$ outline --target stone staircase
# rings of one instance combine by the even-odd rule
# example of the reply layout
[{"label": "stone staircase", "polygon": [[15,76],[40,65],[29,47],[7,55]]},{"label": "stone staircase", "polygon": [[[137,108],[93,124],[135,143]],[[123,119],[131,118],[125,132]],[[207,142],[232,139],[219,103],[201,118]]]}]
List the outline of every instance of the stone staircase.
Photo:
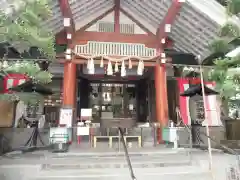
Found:
[{"label": "stone staircase", "polygon": [[[14,179],[23,180],[105,180],[109,179],[118,180],[131,180],[129,170],[123,153],[113,152],[114,153],[109,152],[105,153],[75,153],[55,154],[51,154],[40,157],[21,157],[8,159],[4,158],[0,159],[1,166],[0,169],[0,179],[3,180],[16,180]],[[165,151],[143,152],[131,152],[130,156],[134,172],[137,180],[144,180],[148,178],[152,180],[166,179],[173,180],[182,180],[180,179],[189,180],[210,180],[211,176],[207,170],[200,167],[197,161],[191,160],[185,150],[179,150],[165,149]]]}]

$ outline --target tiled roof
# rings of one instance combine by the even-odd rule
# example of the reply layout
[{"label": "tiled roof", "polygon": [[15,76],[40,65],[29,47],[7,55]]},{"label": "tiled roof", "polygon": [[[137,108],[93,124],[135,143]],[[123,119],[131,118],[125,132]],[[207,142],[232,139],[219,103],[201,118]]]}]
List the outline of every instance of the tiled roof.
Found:
[{"label": "tiled roof", "polygon": [[[208,45],[217,35],[218,29],[226,22],[226,15],[225,8],[215,0],[185,0],[181,9],[172,27],[172,31],[169,35],[174,41],[174,49],[182,51],[204,56],[208,55]],[[173,0],[120,0],[120,8],[128,13],[146,27],[150,32],[155,33],[159,25],[165,16]],[[96,18],[114,7],[114,0],[69,0],[70,8],[71,8],[75,25],[75,29],[77,30],[84,26]],[[56,33],[60,32],[63,28],[63,19],[59,5],[59,0],[52,0],[50,6],[53,12],[53,16],[49,18],[50,19],[43,24],[49,29]],[[1,7],[4,1],[6,5],[6,0],[0,0]]]}]

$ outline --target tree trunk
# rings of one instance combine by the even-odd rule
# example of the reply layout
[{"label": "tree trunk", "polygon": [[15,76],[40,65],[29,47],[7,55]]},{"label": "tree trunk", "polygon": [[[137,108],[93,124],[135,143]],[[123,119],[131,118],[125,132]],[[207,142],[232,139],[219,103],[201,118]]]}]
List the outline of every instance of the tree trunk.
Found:
[{"label": "tree trunk", "polygon": [[221,98],[221,103],[220,107],[221,113],[221,119],[228,119],[229,115],[229,109],[228,102],[225,98]]},{"label": "tree trunk", "polygon": [[226,138],[226,130],[227,132],[226,125],[226,120],[229,119],[229,109],[228,102],[225,98],[221,98],[220,101],[221,102],[220,107],[220,114],[221,112],[220,117],[220,119],[222,123],[225,133],[224,132]]}]

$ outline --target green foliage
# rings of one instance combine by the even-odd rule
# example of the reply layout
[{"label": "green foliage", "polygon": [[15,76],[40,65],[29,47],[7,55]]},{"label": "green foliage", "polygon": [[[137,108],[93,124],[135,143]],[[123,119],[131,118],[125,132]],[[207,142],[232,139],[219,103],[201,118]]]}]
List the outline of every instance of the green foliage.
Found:
[{"label": "green foliage", "polygon": [[220,32],[220,36],[223,37],[239,37],[240,35],[240,31],[239,26],[233,23],[229,22],[228,22],[221,28]]},{"label": "green foliage", "polygon": [[[50,2],[50,0],[11,0],[6,2],[0,13],[0,43],[9,44],[11,45],[5,48],[14,47],[19,53],[28,52],[30,47],[37,47],[41,54],[45,57],[50,61],[54,60],[56,56],[55,49],[55,36],[43,26],[44,21],[51,15],[51,11],[48,5],[48,1]],[[5,75],[11,72],[23,74],[26,74],[30,79],[36,83],[40,83],[45,84],[51,82],[52,75],[47,71],[42,71],[39,66],[35,62],[27,60],[22,59],[20,62],[14,63],[2,68],[2,74]],[[11,100],[9,101],[22,100],[31,103],[35,103],[44,97],[36,93],[15,93],[11,94],[0,94],[0,100]],[[6,60],[8,54],[6,52]]]},{"label": "green foliage", "polygon": [[229,51],[229,46],[227,41],[223,39],[218,38],[220,39],[215,40],[209,44],[209,48],[211,52],[217,53],[221,52],[224,53]]},{"label": "green foliage", "polygon": [[[35,63],[32,61],[20,61],[22,62],[17,62],[7,66],[3,68],[0,74],[2,76],[6,75],[11,72],[23,74],[27,75],[33,82],[42,84],[46,84],[51,82],[52,78],[52,74],[47,71],[42,71],[39,66],[39,65]],[[30,93],[19,92],[15,92],[11,94],[0,94],[0,100],[9,101],[15,101],[20,100],[25,102],[26,103],[33,104],[43,99],[43,96],[39,94],[34,92]]]},{"label": "green foliage", "polygon": [[216,88],[218,92],[219,92],[221,97],[225,99],[229,99],[234,96],[238,93],[240,93],[240,88],[239,90],[240,84],[240,73],[239,68],[233,68],[229,69],[228,65],[227,67],[224,61],[228,61],[228,59],[220,59],[215,61],[216,64],[214,68],[209,74],[209,79],[216,82]]},{"label": "green foliage", "polygon": [[228,14],[233,15],[231,14],[235,15],[239,13],[240,11],[240,0],[227,0],[227,8],[226,6]]},{"label": "green foliage", "polygon": [[28,51],[30,47],[38,47],[41,53],[42,52],[49,60],[53,60],[55,57],[55,47],[54,49],[55,40],[54,35],[41,25],[47,17],[51,15],[49,7],[47,6],[48,0],[13,0],[11,5],[0,12],[0,43],[9,43],[21,53],[25,51]]},{"label": "green foliage", "polygon": [[18,101],[20,100],[27,104],[35,104],[36,102],[43,101],[43,96],[39,94],[34,92],[30,93],[18,92],[14,92],[16,93],[8,94],[0,94],[0,100],[5,101]]},{"label": "green foliage", "polygon": [[[222,98],[223,99],[229,102],[231,98],[231,97],[235,96],[240,93],[240,70],[238,67],[240,63],[240,56],[236,56],[238,57],[228,58],[227,57],[216,59],[215,61],[215,65],[213,70],[209,73],[209,77],[211,80],[216,82],[216,87],[217,91],[219,91]],[[221,53],[226,53],[230,51],[233,47],[232,48],[228,41],[229,40],[240,36],[240,31],[239,26],[234,23],[231,22],[233,21],[228,21],[220,30],[220,34],[219,32],[220,37],[211,43],[209,47],[212,53],[223,52]],[[221,0],[220,3],[227,7],[226,8],[229,17],[230,19],[232,15],[237,15],[240,11],[240,0],[228,0],[224,2],[224,0]]]},{"label": "green foliage", "polygon": [[5,74],[6,73],[13,72],[27,75],[31,80],[37,83],[45,84],[50,83],[52,78],[52,74],[47,71],[42,71],[39,66],[39,65],[34,62],[30,61],[20,61],[22,62],[17,62],[10,65],[3,70]]}]

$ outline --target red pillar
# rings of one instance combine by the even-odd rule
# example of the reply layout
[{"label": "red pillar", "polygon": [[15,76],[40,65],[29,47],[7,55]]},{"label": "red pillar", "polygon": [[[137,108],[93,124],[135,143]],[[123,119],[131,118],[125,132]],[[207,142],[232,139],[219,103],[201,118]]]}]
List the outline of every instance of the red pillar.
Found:
[{"label": "red pillar", "polygon": [[71,62],[65,62],[64,65],[64,70],[63,87],[63,107],[75,108],[76,96],[76,64],[75,64]]},{"label": "red pillar", "polygon": [[163,109],[164,107],[163,111],[164,113],[163,118],[164,126],[167,126],[168,124],[169,119],[168,108],[168,99],[167,84],[167,73],[166,64],[162,64],[163,74],[162,76],[163,80],[162,79],[163,83],[163,96],[162,94],[164,101],[164,105]]},{"label": "red pillar", "polygon": [[158,138],[158,143],[161,143],[162,141],[162,129],[168,125],[168,109],[167,96],[166,77],[166,69],[165,64],[156,64],[155,69],[155,82],[156,100],[156,119],[159,124],[160,124],[160,128],[158,128],[157,136]]}]

